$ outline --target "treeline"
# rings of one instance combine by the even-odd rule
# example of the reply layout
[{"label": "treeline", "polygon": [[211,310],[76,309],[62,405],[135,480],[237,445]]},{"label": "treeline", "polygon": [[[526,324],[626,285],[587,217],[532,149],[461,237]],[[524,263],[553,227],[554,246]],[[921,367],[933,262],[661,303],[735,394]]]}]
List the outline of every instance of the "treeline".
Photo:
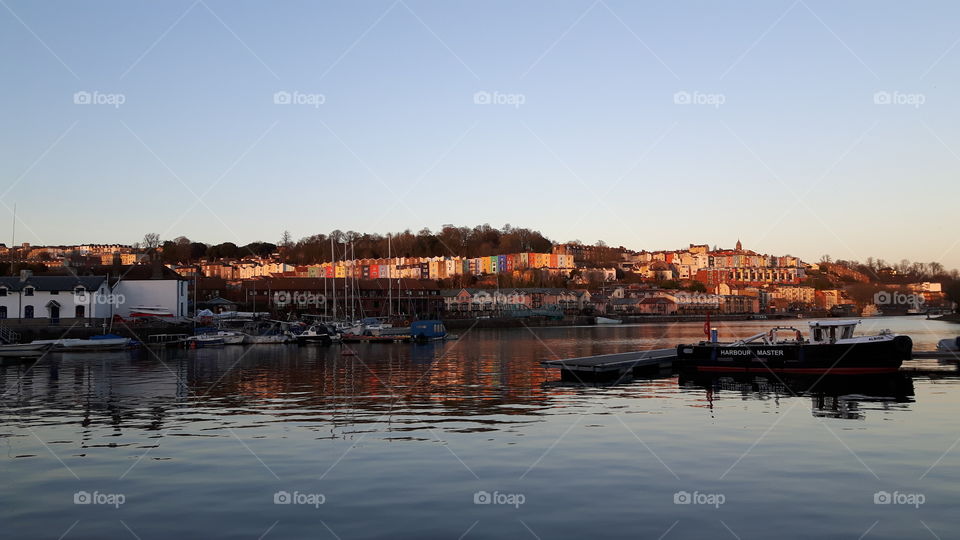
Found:
[{"label": "treeline", "polygon": [[868,277],[873,281],[896,284],[922,281],[943,282],[960,280],[960,273],[957,269],[947,270],[940,262],[912,262],[907,259],[903,259],[896,263],[886,261],[880,258],[868,257],[864,263],[854,260],[839,260],[833,261],[829,255],[824,255],[821,259],[821,264],[834,265],[861,273]]},{"label": "treeline", "polygon": [[330,262],[332,257],[341,260],[345,258],[426,257],[441,256],[479,256],[523,252],[550,252],[554,243],[538,231],[506,224],[500,229],[484,224],[473,227],[459,227],[447,224],[435,233],[426,227],[415,234],[410,230],[386,235],[382,234],[335,230],[327,234],[317,234],[294,241],[288,232],[284,232],[278,243],[256,242],[240,246],[230,242],[212,245],[194,241],[182,236],[162,243],[156,234],[148,234],[138,246],[147,249],[162,248],[162,261],[172,264],[194,262],[204,259],[239,258],[255,256],[263,257],[279,252],[284,261],[293,264],[310,264]]}]

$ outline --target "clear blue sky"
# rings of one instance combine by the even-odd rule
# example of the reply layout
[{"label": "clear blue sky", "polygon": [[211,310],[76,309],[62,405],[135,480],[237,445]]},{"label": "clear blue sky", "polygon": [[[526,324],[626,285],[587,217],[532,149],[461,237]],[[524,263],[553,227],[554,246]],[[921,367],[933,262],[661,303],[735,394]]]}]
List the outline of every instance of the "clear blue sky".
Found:
[{"label": "clear blue sky", "polygon": [[[135,242],[147,231],[211,242],[276,241],[286,228],[297,238],[334,229],[380,232],[455,224],[535,227],[554,240],[603,241],[636,249],[673,249],[691,242],[731,246],[739,237],[747,248],[816,260],[826,252],[837,258],[938,261],[960,268],[957,202],[960,197],[960,44],[960,4],[953,2],[627,2],[616,0],[465,2],[417,1],[130,1],[94,2],[1,0],[0,5],[0,201],[0,240],[10,242],[11,207],[18,204],[17,243]],[[74,93],[123,94],[123,105],[74,104]],[[322,105],[273,103],[277,91],[323,95]],[[523,100],[521,105],[474,103],[477,91]],[[676,92],[688,92],[692,101],[723,101],[720,105],[675,103]],[[895,104],[875,104],[875,92],[888,92]]]}]

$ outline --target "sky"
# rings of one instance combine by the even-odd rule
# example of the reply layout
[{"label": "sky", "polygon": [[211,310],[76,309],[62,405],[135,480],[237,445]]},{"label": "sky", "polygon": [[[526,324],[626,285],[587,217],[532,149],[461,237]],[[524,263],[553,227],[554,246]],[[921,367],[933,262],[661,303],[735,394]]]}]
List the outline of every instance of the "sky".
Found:
[{"label": "sky", "polygon": [[311,1],[194,0],[93,2],[0,0],[0,242],[13,242],[13,206],[17,207],[17,244],[134,243],[150,232],[212,243],[277,241],[286,229],[296,238],[337,230],[383,232],[486,223],[536,228],[555,241],[603,242],[639,250],[674,249],[696,242],[731,248],[738,238],[750,250],[805,258],[917,260],[960,267],[958,211],[960,156],[960,3],[830,2],[809,0],[628,2],[620,0],[444,2],[415,0]]}]

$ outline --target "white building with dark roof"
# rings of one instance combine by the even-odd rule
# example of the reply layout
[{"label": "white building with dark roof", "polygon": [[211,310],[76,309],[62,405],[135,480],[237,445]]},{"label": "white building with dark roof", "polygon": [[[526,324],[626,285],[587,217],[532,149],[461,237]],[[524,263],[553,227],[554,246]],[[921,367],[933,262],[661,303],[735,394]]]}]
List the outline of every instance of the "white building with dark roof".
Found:
[{"label": "white building with dark roof", "polygon": [[111,307],[109,303],[109,289],[106,277],[46,276],[34,276],[25,271],[20,277],[0,277],[0,319],[47,319],[53,322],[58,322],[62,319],[106,318],[111,316]]}]

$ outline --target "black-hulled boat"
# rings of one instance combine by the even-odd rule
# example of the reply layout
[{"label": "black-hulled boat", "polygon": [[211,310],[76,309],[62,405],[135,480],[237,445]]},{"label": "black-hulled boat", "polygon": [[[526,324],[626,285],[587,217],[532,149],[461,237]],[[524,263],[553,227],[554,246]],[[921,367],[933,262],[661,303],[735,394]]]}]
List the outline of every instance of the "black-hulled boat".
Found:
[{"label": "black-hulled boat", "polygon": [[[722,343],[714,339],[696,344],[677,345],[677,357],[681,368],[704,372],[775,372],[801,374],[817,374],[826,373],[838,375],[888,373],[897,371],[903,360],[911,358],[913,341],[907,336],[893,334],[886,330],[871,336],[854,336],[854,329],[861,322],[857,320],[810,321],[809,337],[805,338],[799,329],[792,327],[774,327],[767,331],[734,342]],[[780,339],[780,332],[788,332],[788,337]]]}]

